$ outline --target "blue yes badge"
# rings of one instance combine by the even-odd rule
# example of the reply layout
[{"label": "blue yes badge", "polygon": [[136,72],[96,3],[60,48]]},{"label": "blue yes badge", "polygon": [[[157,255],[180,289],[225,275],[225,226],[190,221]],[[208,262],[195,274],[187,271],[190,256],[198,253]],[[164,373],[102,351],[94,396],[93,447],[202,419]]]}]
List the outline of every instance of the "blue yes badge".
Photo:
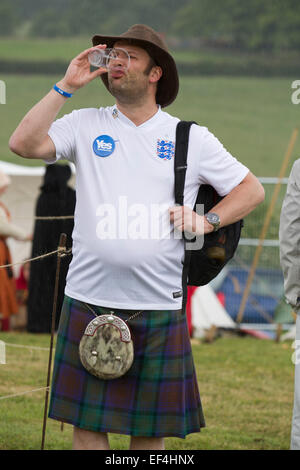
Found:
[{"label": "blue yes badge", "polygon": [[110,136],[106,135],[100,135],[94,140],[93,145],[93,150],[95,154],[101,157],[107,157],[113,153],[115,148],[115,141]]}]

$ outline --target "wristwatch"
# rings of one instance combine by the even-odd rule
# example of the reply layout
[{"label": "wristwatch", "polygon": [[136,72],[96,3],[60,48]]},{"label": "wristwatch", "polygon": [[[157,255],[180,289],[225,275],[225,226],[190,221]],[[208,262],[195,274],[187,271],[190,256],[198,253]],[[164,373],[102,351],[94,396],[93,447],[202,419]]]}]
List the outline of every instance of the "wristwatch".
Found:
[{"label": "wristwatch", "polygon": [[214,227],[214,231],[217,231],[219,227],[220,223],[220,217],[215,213],[210,213],[210,212],[204,215],[204,216],[208,222],[210,224]]}]

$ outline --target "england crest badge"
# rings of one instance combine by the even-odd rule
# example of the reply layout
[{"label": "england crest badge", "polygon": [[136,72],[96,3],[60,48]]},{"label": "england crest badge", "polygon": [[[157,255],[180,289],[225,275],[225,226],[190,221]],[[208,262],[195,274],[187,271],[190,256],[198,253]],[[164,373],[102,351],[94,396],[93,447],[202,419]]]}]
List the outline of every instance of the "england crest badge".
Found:
[{"label": "england crest badge", "polygon": [[173,141],[161,139],[157,139],[157,156],[161,159],[166,160],[170,160],[174,157],[175,151],[175,144]]}]

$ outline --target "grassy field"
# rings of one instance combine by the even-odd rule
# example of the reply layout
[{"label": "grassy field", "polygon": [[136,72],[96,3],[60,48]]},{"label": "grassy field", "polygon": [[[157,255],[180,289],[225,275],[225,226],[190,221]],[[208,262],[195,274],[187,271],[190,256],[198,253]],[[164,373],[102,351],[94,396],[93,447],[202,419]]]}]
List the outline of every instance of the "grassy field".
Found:
[{"label": "grassy field", "polygon": [[[93,45],[91,39],[93,34],[89,37],[59,38],[50,38],[52,39],[40,38],[36,39],[30,38],[24,38],[20,39],[14,38],[2,38],[0,44],[0,60],[37,61],[48,61],[55,60],[68,61],[83,50]],[[251,54],[233,53],[229,51],[213,51],[202,47],[197,50],[193,50],[189,49],[184,51],[178,50],[171,51],[175,59],[181,62],[193,63],[213,59],[217,61],[226,58],[226,56],[230,57],[233,61],[241,63],[251,57]],[[262,56],[266,60],[270,60],[270,55]],[[257,57],[257,54],[252,56]]]},{"label": "grassy field", "polygon": [[[293,365],[291,361],[291,343],[281,344],[249,338],[224,337],[211,344],[194,344],[193,349],[197,373],[207,426],[200,434],[192,434],[184,440],[170,438],[166,440],[167,449],[288,449],[293,395]],[[166,111],[183,119],[195,120],[200,124],[208,127],[223,143],[228,150],[251,169],[257,176],[277,176],[293,129],[300,124],[299,106],[291,104],[291,79],[279,79],[232,78],[220,77],[182,77],[179,98]],[[26,165],[42,165],[42,161],[23,159],[11,153],[8,148],[9,137],[26,112],[45,95],[55,82],[61,78],[57,76],[19,75],[0,75],[0,79],[6,82],[6,105],[0,104],[0,160]],[[43,391],[0,401],[0,449],[40,449],[44,395]],[[7,365],[0,365],[0,397],[46,386],[47,351],[39,350],[20,349],[7,344]],[[0,59],[33,60],[68,59],[86,47],[85,39],[51,41],[51,48],[46,40],[28,41],[2,40],[0,46]],[[79,91],[67,102],[60,115],[84,107],[99,107],[113,104],[114,100],[98,79]],[[46,449],[69,449],[71,445],[72,429],[68,424],[62,433],[59,423],[48,419]],[[9,343],[49,347],[49,336],[20,333],[0,333],[0,339]],[[129,440],[126,436],[110,435],[110,441],[113,449],[127,449]],[[259,231],[271,193],[264,204],[254,213]],[[287,172],[295,159],[300,157],[300,138],[298,138]],[[277,238],[277,225],[272,224],[273,232],[267,235],[271,238]],[[195,60],[195,55],[182,55],[182,59]],[[278,218],[281,205],[279,201],[274,215]],[[248,236],[246,224],[243,236]]]},{"label": "grassy field", "polygon": [[[212,449],[223,450],[239,450],[254,449],[276,450],[289,448],[290,430],[293,394],[293,379],[294,367],[291,360],[292,350],[291,343],[276,343],[266,340],[259,340],[249,337],[221,337],[211,344],[201,343],[193,344],[193,351],[200,392],[206,420],[206,428],[199,433],[189,435],[185,440],[174,438],[166,438],[166,448],[172,450]],[[0,365],[0,397],[44,387],[46,383],[48,356],[48,352],[43,350],[16,348],[10,344],[14,344],[49,347],[49,336],[23,333],[0,333],[0,340],[6,341],[6,365]],[[44,403],[44,390],[22,396],[0,400],[0,450],[25,449],[40,449]],[[45,449],[71,449],[72,427],[66,424],[61,433],[60,422],[48,419]],[[129,440],[128,436],[109,434],[112,449],[128,449]]]},{"label": "grassy field", "polygon": [[[291,104],[291,79],[230,78],[226,77],[182,77],[179,97],[166,111],[183,119],[195,120],[202,125],[207,126],[222,142],[228,150],[251,169],[257,176],[277,176],[293,129],[299,125],[300,119],[299,111],[300,105]],[[40,161],[22,159],[12,154],[8,148],[9,137],[26,112],[40,99],[46,94],[53,84],[61,77],[55,76],[1,75],[0,79],[6,82],[6,104],[0,104],[0,159],[20,164],[33,165],[41,165]],[[97,107],[114,104],[114,99],[97,79],[78,92],[64,107],[61,114],[67,113],[74,109],[85,107]],[[300,156],[300,139],[298,139],[292,157],[291,162]]]},{"label": "grassy field", "polygon": [[32,39],[28,38],[28,39],[5,38],[1,39],[0,48],[0,59],[13,60],[19,60],[23,61],[30,60],[44,61],[55,60],[69,60],[83,50],[92,46],[91,41],[92,34],[91,37],[82,37],[66,38],[62,39],[58,38],[48,39],[44,38]]},{"label": "grassy field", "polygon": [[[90,36],[57,38],[27,38],[5,37],[1,38],[0,47],[0,60],[39,61],[39,62],[56,60],[63,61],[68,61],[83,50],[92,46],[92,40],[93,32]],[[168,38],[171,52],[177,62],[184,63],[199,63],[207,61],[211,63],[219,63],[228,60],[233,64],[239,65],[242,67],[250,61],[257,63],[261,63],[276,64],[280,62],[282,66],[291,64],[293,62],[299,61],[299,53],[295,51],[279,51],[273,54],[269,52],[242,52],[224,48],[220,49],[209,47],[203,45],[196,48],[182,45],[180,49],[173,46],[172,38]]]}]

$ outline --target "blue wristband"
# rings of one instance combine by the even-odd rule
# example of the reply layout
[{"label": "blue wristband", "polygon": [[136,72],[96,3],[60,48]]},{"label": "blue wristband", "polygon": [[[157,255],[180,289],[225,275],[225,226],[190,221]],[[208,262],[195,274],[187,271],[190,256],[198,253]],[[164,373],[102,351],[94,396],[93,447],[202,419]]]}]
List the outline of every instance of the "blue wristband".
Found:
[{"label": "blue wristband", "polygon": [[68,93],[64,91],[56,85],[54,85],[53,88],[54,90],[63,96],[67,98],[69,98],[73,96],[73,94]]}]

